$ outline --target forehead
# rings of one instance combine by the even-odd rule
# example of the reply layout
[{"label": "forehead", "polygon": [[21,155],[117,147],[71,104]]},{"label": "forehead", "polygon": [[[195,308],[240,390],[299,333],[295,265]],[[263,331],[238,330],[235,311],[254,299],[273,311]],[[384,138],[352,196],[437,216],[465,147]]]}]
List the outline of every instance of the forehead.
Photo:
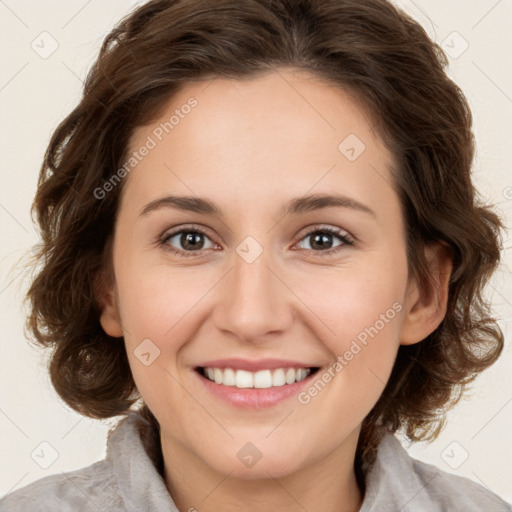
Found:
[{"label": "forehead", "polygon": [[152,149],[137,165],[129,177],[139,194],[143,194],[147,200],[153,199],[158,190],[171,189],[207,196],[211,186],[223,182],[227,194],[237,191],[237,195],[250,194],[252,198],[268,198],[269,189],[289,190],[294,195],[332,191],[344,192],[362,200],[366,189],[375,189],[368,199],[377,201],[384,195],[392,196],[390,169],[394,162],[392,156],[374,131],[369,114],[350,92],[335,86],[310,73],[292,69],[281,69],[241,80],[218,78],[212,80],[187,83],[161,107],[158,118],[150,124],[136,129],[130,142],[130,151],[136,151],[152,140]]},{"label": "forehead", "polygon": [[[235,142],[245,137],[244,150],[261,142],[278,144],[284,141],[317,140],[322,137],[327,141],[323,151],[331,141],[335,143],[349,131],[371,145],[381,145],[379,138],[373,131],[370,113],[350,91],[335,85],[309,72],[292,68],[284,68],[270,71],[251,77],[236,79],[217,78],[210,80],[185,83],[160,109],[159,117],[152,126],[168,123],[158,138],[184,138],[199,145]],[[136,146],[148,131],[146,127],[140,127],[133,135],[131,145]],[[192,108],[188,107],[192,100],[196,105]],[[303,148],[296,146],[295,151],[300,152]],[[226,137],[237,135],[235,140]],[[336,143],[333,150],[339,151]]]}]

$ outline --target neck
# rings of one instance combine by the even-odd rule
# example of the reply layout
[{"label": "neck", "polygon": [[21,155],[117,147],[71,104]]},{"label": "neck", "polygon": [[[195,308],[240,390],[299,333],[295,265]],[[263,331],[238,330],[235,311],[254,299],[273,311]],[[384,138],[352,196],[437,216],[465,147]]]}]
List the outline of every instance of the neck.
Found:
[{"label": "neck", "polygon": [[161,440],[164,462],[164,477],[166,485],[179,511],[196,512],[232,512],[243,510],[250,512],[266,512],[270,510],[279,510],[283,512],[304,512],[304,510],[322,510],[322,512],[359,512],[363,499],[363,493],[358,486],[354,470],[354,461],[359,431],[355,431],[333,452],[287,475],[277,478],[273,477],[270,470],[265,472],[269,477],[254,479],[246,479],[218,472],[174,440],[162,435]]}]

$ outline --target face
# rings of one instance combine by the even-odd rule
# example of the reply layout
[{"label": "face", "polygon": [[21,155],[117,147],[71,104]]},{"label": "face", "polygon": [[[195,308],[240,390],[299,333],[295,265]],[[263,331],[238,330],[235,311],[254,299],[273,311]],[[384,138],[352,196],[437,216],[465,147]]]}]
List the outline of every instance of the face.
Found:
[{"label": "face", "polygon": [[[416,342],[423,336],[411,331],[409,314],[418,296],[408,279],[404,228],[398,196],[391,185],[392,156],[380,141],[363,109],[349,94],[301,71],[283,69],[243,81],[219,79],[188,84],[168,102],[156,121],[133,132],[129,153],[138,152],[137,163],[126,178],[116,223],[113,250],[114,281],[111,300],[102,312],[101,323],[109,335],[124,336],[131,369],[139,392],[161,425],[162,445],[201,466],[248,479],[287,475],[323,459],[344,457],[350,444],[354,449],[361,423],[381,394],[388,379],[400,344]],[[200,374],[206,366],[214,380]]]}]

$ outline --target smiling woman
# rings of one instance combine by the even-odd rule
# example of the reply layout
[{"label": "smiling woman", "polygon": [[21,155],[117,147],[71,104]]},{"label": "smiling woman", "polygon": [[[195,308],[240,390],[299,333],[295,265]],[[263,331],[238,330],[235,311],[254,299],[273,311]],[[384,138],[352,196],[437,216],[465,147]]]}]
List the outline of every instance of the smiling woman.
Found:
[{"label": "smiling woman", "polygon": [[126,415],[109,437],[107,459],[67,475],[45,478],[9,495],[0,502],[4,511],[27,510],[36,502],[45,510],[294,511],[507,511],[509,506],[486,488],[410,458],[393,434],[401,429],[411,440],[434,439],[464,387],[501,355],[503,336],[480,293],[498,263],[500,220],[488,207],[477,203],[470,175],[474,149],[469,107],[460,90],[444,73],[445,57],[418,24],[385,0],[224,0],[220,2],[153,0],[135,10],[109,34],[87,79],[81,102],[56,130],[45,157],[34,207],[42,231],[41,268],[27,295],[32,308],[29,325],[38,343],[55,348],[50,365],[51,382],[65,403],[91,419]]}]

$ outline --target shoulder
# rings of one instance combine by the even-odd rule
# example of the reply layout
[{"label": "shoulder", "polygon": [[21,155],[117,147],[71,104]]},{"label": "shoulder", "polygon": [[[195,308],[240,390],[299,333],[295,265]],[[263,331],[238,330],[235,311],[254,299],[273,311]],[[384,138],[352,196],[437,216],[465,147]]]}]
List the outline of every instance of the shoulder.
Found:
[{"label": "shoulder", "polygon": [[394,435],[388,433],[379,447],[376,461],[367,478],[367,486],[368,496],[363,504],[368,506],[362,508],[361,512],[380,510],[379,506],[386,507],[381,510],[391,510],[395,507],[403,512],[440,512],[448,510],[454,512],[512,512],[512,506],[485,487],[467,478],[448,473],[433,465],[412,458]]},{"label": "shoulder", "polygon": [[445,472],[434,466],[411,458],[413,468],[416,475],[428,494],[431,501],[449,510],[469,512],[485,510],[487,512],[512,512],[512,506],[504,501],[493,492],[481,485],[467,478]]},{"label": "shoulder", "polygon": [[84,468],[70,472],[64,472],[42,478],[4,496],[0,501],[0,511],[5,512],[73,512],[79,510],[85,512],[102,510],[103,512],[125,510],[121,497],[117,489],[117,483],[115,474],[109,461],[102,460]]}]

